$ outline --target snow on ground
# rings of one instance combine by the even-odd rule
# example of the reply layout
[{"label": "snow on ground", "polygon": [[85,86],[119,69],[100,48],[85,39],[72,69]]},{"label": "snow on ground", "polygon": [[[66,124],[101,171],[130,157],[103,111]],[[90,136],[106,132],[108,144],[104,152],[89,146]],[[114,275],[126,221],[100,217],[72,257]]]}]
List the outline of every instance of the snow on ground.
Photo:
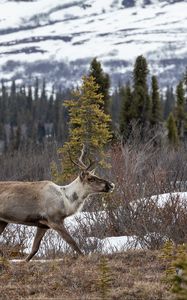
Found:
[{"label": "snow on ground", "polygon": [[171,202],[171,200],[175,200],[179,199],[179,200],[181,204],[185,204],[185,208],[187,205],[187,192],[176,192],[174,193],[168,193],[157,195],[152,196],[151,198],[155,203],[158,207],[164,207],[166,204]]},{"label": "snow on ground", "polygon": [[126,251],[130,249],[137,249],[141,248],[141,246],[136,240],[136,236],[120,236],[116,237],[108,237],[104,239],[100,240],[102,247],[102,253],[107,254]]}]

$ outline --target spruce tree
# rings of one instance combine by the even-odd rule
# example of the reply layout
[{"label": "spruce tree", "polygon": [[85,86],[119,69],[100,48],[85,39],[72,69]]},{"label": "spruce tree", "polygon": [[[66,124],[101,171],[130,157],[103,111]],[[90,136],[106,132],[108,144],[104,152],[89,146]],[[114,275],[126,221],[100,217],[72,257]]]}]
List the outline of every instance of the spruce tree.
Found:
[{"label": "spruce tree", "polygon": [[121,89],[121,87],[117,87],[112,94],[111,99],[111,116],[114,129],[116,128],[116,124],[120,123],[119,122],[120,112],[122,108],[121,101],[122,103],[122,97],[120,93]]},{"label": "spruce tree", "polygon": [[44,77],[42,85],[41,96],[39,100],[40,104],[39,105],[39,118],[44,125],[45,120],[46,122],[47,105],[48,101],[47,103],[48,98],[47,100],[46,85],[45,79]]},{"label": "spruce tree", "polygon": [[174,146],[178,146],[179,142],[179,140],[176,124],[175,119],[172,112],[169,115],[167,122],[168,136],[168,138],[170,145]]},{"label": "spruce tree", "polygon": [[13,80],[11,86],[11,97],[15,97],[16,93],[16,85],[15,80]]},{"label": "spruce tree", "polygon": [[150,118],[150,98],[148,92],[147,82],[148,68],[146,59],[145,59],[142,55],[137,57],[134,68],[133,75],[134,84],[133,99],[135,114],[134,118],[135,117],[139,122],[139,123],[143,130],[146,125],[149,124]]},{"label": "spruce tree", "polygon": [[49,98],[47,110],[46,116],[46,120],[48,123],[52,123],[54,120],[54,98],[53,93],[52,93]]},{"label": "spruce tree", "polygon": [[184,81],[185,91],[185,110],[187,113],[187,66],[186,68],[183,80]]},{"label": "spruce tree", "polygon": [[100,292],[101,296],[101,300],[105,300],[110,299],[110,289],[112,281],[112,274],[110,269],[109,269],[107,261],[105,257],[103,256],[101,256],[99,267],[100,271],[98,283],[98,285]]},{"label": "spruce tree", "polygon": [[159,91],[158,83],[157,80],[156,76],[152,76],[152,85],[151,102],[151,122],[152,126],[158,126],[160,123],[162,119],[161,106]]},{"label": "spruce tree", "polygon": [[38,101],[39,95],[38,96],[39,90],[39,82],[38,78],[35,79],[34,90],[34,100],[37,101]]},{"label": "spruce tree", "polygon": [[20,126],[18,126],[15,133],[13,141],[13,150],[18,150],[21,144],[21,130]]},{"label": "spruce tree", "polygon": [[59,88],[56,92],[54,103],[53,113],[54,131],[56,139],[61,143],[59,144],[64,144],[65,141],[67,141],[68,135],[68,127],[67,123],[68,121],[67,114],[67,110],[63,105],[63,100],[69,98],[69,91],[65,94],[62,93],[61,88],[60,86]]},{"label": "spruce tree", "polygon": [[29,84],[27,99],[27,108],[29,111],[30,113],[32,109],[33,98],[32,100],[32,88]]},{"label": "spruce tree", "polygon": [[184,74],[184,83],[186,87],[187,90],[187,66]]},{"label": "spruce tree", "polygon": [[1,83],[1,90],[2,94],[1,107],[0,116],[1,114],[1,120],[3,124],[4,125],[9,122],[9,111],[10,107],[8,105],[8,95],[6,87],[4,84],[3,80]]},{"label": "spruce tree", "polygon": [[130,84],[126,84],[128,85],[124,88],[122,88],[120,92],[122,100],[121,102],[120,121],[120,133],[122,136],[125,139],[129,137],[131,128],[130,128],[133,117],[134,112],[133,111],[133,98],[131,89]]},{"label": "spruce tree", "polygon": [[90,67],[89,76],[93,76],[95,79],[95,81],[98,85],[98,93],[103,95],[103,101],[101,108],[104,109],[105,114],[106,113],[109,113],[109,101],[110,95],[109,97],[110,80],[109,75],[103,71],[101,64],[96,58],[94,58],[91,63]]},{"label": "spruce tree", "polygon": [[185,103],[185,92],[183,87],[183,83],[181,80],[177,86],[176,91],[176,106],[175,113],[177,128],[179,137],[182,141],[184,139],[185,127],[186,120]]},{"label": "spruce tree", "polygon": [[33,117],[36,119],[38,119],[39,111],[39,81],[37,77],[36,78],[34,84],[34,96],[33,111]]},{"label": "spruce tree", "polygon": [[74,100],[65,101],[65,104],[69,111],[69,140],[59,151],[63,156],[63,172],[62,176],[56,176],[56,181],[60,181],[65,178],[67,179],[71,177],[75,170],[75,169],[70,160],[68,154],[70,148],[72,158],[76,159],[80,156],[80,152],[83,144],[84,144],[89,154],[89,159],[94,160],[97,156],[100,161],[101,165],[103,163],[104,155],[104,147],[109,141],[111,137],[111,133],[109,129],[110,117],[101,108],[104,103],[102,94],[98,92],[99,87],[95,80],[94,76],[84,76],[83,81],[81,87],[74,91]]},{"label": "spruce tree", "polygon": [[168,120],[167,119],[170,113],[171,112],[173,111],[175,104],[175,98],[173,90],[173,88],[168,86],[166,91],[165,98],[164,106],[164,110],[163,114],[164,120]]},{"label": "spruce tree", "polygon": [[9,100],[10,119],[11,124],[12,126],[16,126],[17,124],[17,115],[18,111],[17,102],[16,85],[15,80],[13,80],[11,86],[11,88]]},{"label": "spruce tree", "polygon": [[34,111],[33,105],[32,88],[30,84],[28,90],[28,94],[29,95],[25,96],[22,95],[22,98],[23,96],[25,102],[26,102],[26,105],[25,112],[23,112],[25,116],[24,124],[25,122],[27,125],[27,131],[28,137],[31,137],[32,135],[33,126],[33,122],[35,121],[33,117],[33,109]]}]

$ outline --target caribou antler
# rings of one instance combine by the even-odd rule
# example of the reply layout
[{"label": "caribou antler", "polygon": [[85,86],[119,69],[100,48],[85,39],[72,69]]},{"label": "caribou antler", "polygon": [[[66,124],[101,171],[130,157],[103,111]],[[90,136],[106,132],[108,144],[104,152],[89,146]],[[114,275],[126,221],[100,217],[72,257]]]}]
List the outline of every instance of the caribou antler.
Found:
[{"label": "caribou antler", "polygon": [[86,148],[85,144],[83,144],[81,152],[81,154],[78,160],[80,164],[85,168],[83,169],[87,169],[87,166],[84,164],[83,159],[86,154]]},{"label": "caribou antler", "polygon": [[79,168],[81,169],[85,169],[85,167],[83,167],[83,166],[79,164],[75,161],[72,159],[71,152],[69,144],[67,144],[69,149],[69,151],[68,152],[70,161]]},{"label": "caribou antler", "polygon": [[68,150],[70,160],[73,164],[77,166],[81,169],[86,171],[90,169],[89,168],[94,164],[94,161],[91,161],[89,158],[89,164],[87,167],[83,161],[83,159],[86,153],[86,147],[84,143],[81,151],[81,154],[78,160],[78,163],[76,162],[72,159],[71,154],[70,146],[68,144],[69,150],[69,152]]},{"label": "caribou antler", "polygon": [[91,167],[92,166],[95,164],[95,161],[91,161],[89,158],[89,164],[86,168],[86,170],[89,170]]}]

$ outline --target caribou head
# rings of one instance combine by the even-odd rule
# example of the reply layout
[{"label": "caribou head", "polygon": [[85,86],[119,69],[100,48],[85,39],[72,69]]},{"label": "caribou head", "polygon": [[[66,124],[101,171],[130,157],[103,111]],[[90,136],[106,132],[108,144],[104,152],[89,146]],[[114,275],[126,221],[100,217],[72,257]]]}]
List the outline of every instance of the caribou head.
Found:
[{"label": "caribou head", "polygon": [[85,158],[86,152],[85,145],[83,145],[80,156],[78,162],[76,162],[72,159],[70,151],[69,152],[70,159],[72,163],[78,167],[80,171],[79,177],[78,177],[83,186],[83,189],[87,191],[88,194],[99,193],[104,193],[102,192],[108,193],[113,191],[115,187],[114,183],[108,181],[95,175],[95,171],[94,169],[90,170],[93,166],[96,163],[90,160],[89,159],[89,163],[87,166],[83,161],[84,156]]}]

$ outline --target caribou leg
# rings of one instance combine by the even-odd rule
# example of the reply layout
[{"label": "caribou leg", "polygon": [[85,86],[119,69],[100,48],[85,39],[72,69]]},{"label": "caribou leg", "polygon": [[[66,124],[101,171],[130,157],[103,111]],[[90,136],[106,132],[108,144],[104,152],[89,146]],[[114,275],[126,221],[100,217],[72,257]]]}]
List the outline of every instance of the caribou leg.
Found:
[{"label": "caribou leg", "polygon": [[43,228],[37,227],[37,229],[33,244],[31,252],[26,258],[25,261],[27,261],[27,262],[38,252],[41,241],[44,235],[48,229],[49,228]]},{"label": "caribou leg", "polygon": [[[0,221],[0,234],[1,236],[1,232],[2,234],[5,228],[8,224],[6,222]],[[3,257],[3,251],[0,250],[0,257],[2,255]]]},{"label": "caribou leg", "polygon": [[74,249],[79,255],[83,255],[82,251],[79,248],[76,242],[75,241],[68,232],[64,226],[63,223],[58,224],[56,223],[51,222],[47,224],[53,229],[58,232],[61,237]]},{"label": "caribou leg", "polygon": [[8,224],[6,222],[0,221],[0,235],[4,230],[5,228]]}]

